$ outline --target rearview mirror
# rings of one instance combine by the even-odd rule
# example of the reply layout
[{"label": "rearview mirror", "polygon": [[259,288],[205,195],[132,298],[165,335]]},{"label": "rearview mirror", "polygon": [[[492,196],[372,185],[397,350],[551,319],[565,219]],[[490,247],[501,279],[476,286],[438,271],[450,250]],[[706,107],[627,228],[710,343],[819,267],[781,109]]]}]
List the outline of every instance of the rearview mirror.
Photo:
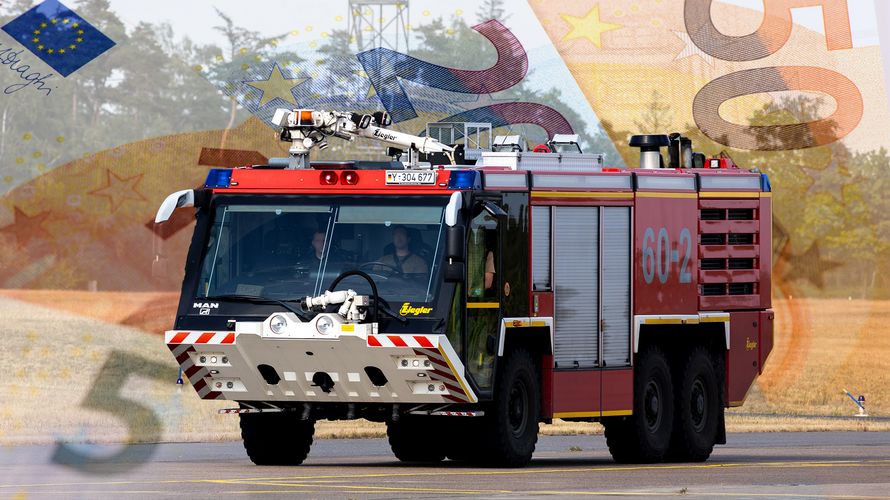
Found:
[{"label": "rearview mirror", "polygon": [[465,262],[466,258],[466,230],[464,225],[456,225],[446,228],[446,259],[451,262]]},{"label": "rearview mirror", "polygon": [[174,192],[169,195],[160,206],[155,217],[155,223],[158,224],[165,222],[169,219],[177,208],[195,206],[195,191],[191,189]]},{"label": "rearview mirror", "polygon": [[460,225],[446,227],[446,260],[444,268],[444,280],[447,282],[463,282],[465,275],[466,245],[466,231],[465,226]]}]

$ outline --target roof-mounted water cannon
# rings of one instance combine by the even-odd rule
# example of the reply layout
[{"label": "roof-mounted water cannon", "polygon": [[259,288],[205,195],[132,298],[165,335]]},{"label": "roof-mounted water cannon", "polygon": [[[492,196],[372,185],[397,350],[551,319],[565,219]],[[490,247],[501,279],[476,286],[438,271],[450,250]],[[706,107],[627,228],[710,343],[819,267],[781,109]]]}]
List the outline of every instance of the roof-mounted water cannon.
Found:
[{"label": "roof-mounted water cannon", "polygon": [[380,111],[369,114],[362,114],[350,112],[297,109],[292,110],[280,108],[275,111],[272,121],[274,125],[281,127],[280,140],[292,143],[289,152],[288,169],[309,168],[308,157],[311,148],[316,147],[323,149],[327,147],[327,137],[333,136],[350,141],[357,137],[362,137],[376,140],[408,150],[407,168],[414,168],[418,167],[419,153],[451,153],[453,148],[428,137],[423,137],[383,128],[392,123],[388,113]]},{"label": "roof-mounted water cannon", "polygon": [[664,164],[663,158],[659,149],[670,145],[670,141],[667,135],[659,134],[661,135],[636,135],[632,136],[629,143],[630,147],[635,147],[640,149],[640,168],[647,169],[655,169],[662,168]]}]

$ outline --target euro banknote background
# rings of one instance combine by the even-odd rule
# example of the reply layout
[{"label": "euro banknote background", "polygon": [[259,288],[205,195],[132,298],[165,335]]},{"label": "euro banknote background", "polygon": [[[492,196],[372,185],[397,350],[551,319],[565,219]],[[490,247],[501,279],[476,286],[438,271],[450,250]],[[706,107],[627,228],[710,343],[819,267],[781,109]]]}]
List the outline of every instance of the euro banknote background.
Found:
[{"label": "euro banknote background", "polygon": [[[0,1],[0,308],[4,322],[0,359],[0,444],[38,441],[79,442],[233,438],[238,425],[189,392],[175,390],[176,369],[158,334],[171,326],[192,222],[186,210],[161,229],[151,223],[157,206],[169,192],[201,184],[211,166],[237,166],[287,154],[268,121],[277,106],[390,111],[397,129],[418,134],[431,121],[490,121],[499,133],[519,133],[536,145],[555,132],[580,133],[585,151],[604,152],[610,165],[633,166],[639,161],[627,144],[630,134],[679,131],[693,139],[694,148],[713,156],[724,151],[743,167],[757,167],[770,175],[774,192],[774,291],[778,341],[767,368],[743,410],[761,415],[840,416],[854,411],[841,389],[865,395],[872,413],[890,413],[888,320],[890,316],[890,148],[888,87],[890,10],[885,2],[868,0],[653,0],[407,1],[384,8],[352,5],[346,0],[315,5],[281,1],[128,2],[121,0]],[[380,158],[378,144],[337,142],[317,155],[322,158]],[[58,461],[87,462],[82,452],[60,443]]]}]

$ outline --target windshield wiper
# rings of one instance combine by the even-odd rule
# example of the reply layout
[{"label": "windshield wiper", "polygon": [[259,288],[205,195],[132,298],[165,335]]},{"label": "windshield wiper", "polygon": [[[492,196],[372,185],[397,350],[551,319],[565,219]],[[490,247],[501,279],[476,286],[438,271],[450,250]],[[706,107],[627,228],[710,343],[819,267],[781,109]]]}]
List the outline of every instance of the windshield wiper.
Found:
[{"label": "windshield wiper", "polygon": [[224,294],[221,295],[202,297],[207,300],[226,300],[260,304],[276,304],[281,306],[298,316],[302,320],[306,322],[311,321],[311,318],[304,314],[306,313],[288,302],[298,302],[303,299],[294,299],[284,300],[252,295],[234,294]]}]

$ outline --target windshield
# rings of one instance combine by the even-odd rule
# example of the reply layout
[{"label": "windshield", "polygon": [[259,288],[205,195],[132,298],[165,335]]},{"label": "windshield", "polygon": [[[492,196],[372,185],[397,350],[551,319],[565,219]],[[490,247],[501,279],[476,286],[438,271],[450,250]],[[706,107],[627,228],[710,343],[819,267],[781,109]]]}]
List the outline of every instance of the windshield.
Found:
[{"label": "windshield", "polygon": [[[204,254],[197,296],[246,295],[282,299],[293,299],[322,294],[341,272],[356,269],[368,273],[374,280],[383,299],[395,305],[404,302],[432,303],[437,289],[443,243],[443,216],[445,200],[411,200],[395,205],[391,199],[371,200],[340,199],[329,203],[292,198],[280,199],[278,205],[263,199],[249,205],[240,199],[216,204],[213,223]],[[351,288],[362,294],[371,293],[366,280],[350,276],[337,288]]]}]

